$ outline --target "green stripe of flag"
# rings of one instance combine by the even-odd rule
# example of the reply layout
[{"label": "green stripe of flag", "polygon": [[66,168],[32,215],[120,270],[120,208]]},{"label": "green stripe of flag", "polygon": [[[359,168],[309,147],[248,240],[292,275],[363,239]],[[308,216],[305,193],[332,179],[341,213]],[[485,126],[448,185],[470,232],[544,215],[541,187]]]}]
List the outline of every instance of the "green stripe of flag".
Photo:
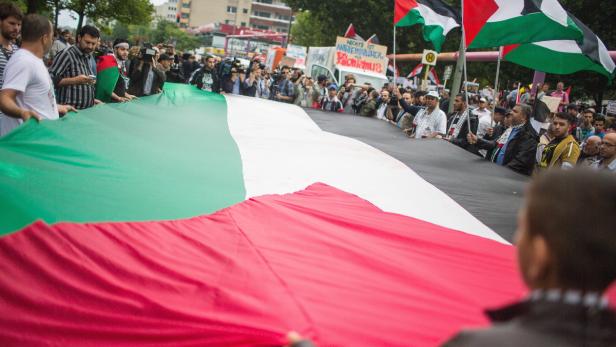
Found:
[{"label": "green stripe of flag", "polygon": [[102,105],[70,115],[57,121],[28,122],[0,140],[0,235],[17,230],[38,219],[51,223],[66,221],[80,222],[164,220],[183,218],[210,213],[244,200],[245,193],[240,152],[228,129],[226,101],[223,96],[200,91],[191,86],[166,84],[163,95],[147,97],[128,103]]}]

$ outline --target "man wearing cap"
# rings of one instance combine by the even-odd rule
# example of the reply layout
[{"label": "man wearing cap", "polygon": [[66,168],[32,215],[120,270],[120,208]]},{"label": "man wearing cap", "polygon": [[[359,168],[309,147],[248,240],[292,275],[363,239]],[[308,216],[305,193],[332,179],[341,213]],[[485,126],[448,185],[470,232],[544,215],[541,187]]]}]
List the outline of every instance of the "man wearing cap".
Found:
[{"label": "man wearing cap", "polygon": [[337,98],[337,90],[336,85],[332,84],[328,86],[328,95],[322,100],[321,105],[321,110],[325,111],[336,112],[344,112],[344,108],[341,101]]},{"label": "man wearing cap", "polygon": [[184,79],[181,75],[179,70],[173,71],[171,67],[174,61],[173,57],[164,53],[160,55],[158,60],[159,64],[159,69],[165,73],[166,78],[166,82],[177,83],[184,83]]},{"label": "man wearing cap", "polygon": [[491,111],[487,108],[489,103],[485,97],[481,97],[479,101],[479,107],[471,112],[476,115],[478,119],[477,135],[481,138],[484,137],[487,132],[487,129],[491,127],[492,121],[492,115]]},{"label": "man wearing cap", "polygon": [[415,139],[444,137],[446,133],[447,119],[445,113],[438,107],[439,97],[437,91],[431,91],[425,96],[426,108],[418,112],[418,113],[413,122],[415,129]]}]

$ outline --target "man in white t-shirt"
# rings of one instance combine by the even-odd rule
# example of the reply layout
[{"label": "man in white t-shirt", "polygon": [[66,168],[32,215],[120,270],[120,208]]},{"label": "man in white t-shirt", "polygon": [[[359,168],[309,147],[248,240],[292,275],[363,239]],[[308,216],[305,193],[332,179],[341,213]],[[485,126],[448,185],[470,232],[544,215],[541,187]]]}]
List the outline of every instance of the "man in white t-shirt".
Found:
[{"label": "man in white t-shirt", "polygon": [[445,113],[439,109],[439,94],[435,91],[431,91],[425,96],[426,108],[419,111],[413,121],[415,128],[415,138],[419,139],[424,138],[431,138],[444,137],[446,133],[447,119]]},{"label": "man in white t-shirt", "polygon": [[53,42],[53,30],[50,21],[45,17],[31,13],[22,20],[22,47],[11,58],[6,65],[4,77],[4,83],[0,92],[0,108],[4,114],[1,124],[0,136],[4,135],[31,118],[38,120],[47,119],[58,119],[59,115],[76,110],[71,106],[56,105],[53,83],[42,59],[49,50]]},{"label": "man in white t-shirt", "polygon": [[492,114],[488,107],[488,102],[486,98],[480,98],[479,107],[472,112],[477,115],[478,119],[478,123],[477,134],[478,137],[482,138],[486,135],[487,131],[491,126],[492,120]]}]

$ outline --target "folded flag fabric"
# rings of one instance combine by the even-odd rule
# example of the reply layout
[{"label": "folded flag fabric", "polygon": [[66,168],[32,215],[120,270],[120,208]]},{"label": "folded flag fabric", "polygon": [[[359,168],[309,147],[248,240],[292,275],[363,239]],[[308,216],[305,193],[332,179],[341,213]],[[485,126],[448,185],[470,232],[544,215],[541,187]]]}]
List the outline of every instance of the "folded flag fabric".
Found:
[{"label": "folded flag fabric", "polygon": [[432,43],[436,51],[440,52],[446,36],[454,28],[459,27],[461,22],[459,12],[441,0],[395,0],[394,25],[398,27],[411,26],[418,24],[423,25],[423,39]]},{"label": "folded flag fabric", "polygon": [[551,40],[582,40],[582,31],[570,17],[557,0],[475,0],[471,1],[464,1],[463,16],[464,23],[465,41],[468,48],[498,47],[513,44],[518,44]]},{"label": "folded flag fabric", "polygon": [[581,71],[594,71],[607,77],[611,82],[616,72],[616,66],[605,45],[598,36],[593,33],[587,26],[571,14],[568,15],[583,32],[583,42],[572,40],[561,40],[545,41],[516,45],[512,45],[504,47],[504,59],[522,66],[547,73],[560,74],[569,74]]},{"label": "folded flag fabric", "polygon": [[488,324],[481,310],[518,299],[525,291],[515,266],[515,249],[440,190],[428,183],[406,165],[365,143],[321,130],[301,107],[257,99],[208,93],[187,85],[166,84],[164,92],[128,103],[99,105],[56,121],[28,122],[0,139],[0,285],[0,345],[141,346],[282,346],[285,334],[292,329],[322,345],[395,346],[436,346],[464,327]]},{"label": "folded flag fabric", "polygon": [[458,230],[502,241],[500,237],[447,195],[424,180],[406,165],[364,143],[322,131],[300,107],[254,99],[205,93],[189,85],[166,84],[164,93],[131,102],[101,105],[64,117],[61,121],[28,122],[0,139],[0,191],[8,193],[0,195],[0,235],[18,230],[39,219],[51,224],[64,221],[79,222],[175,220],[211,213],[253,197],[266,194],[294,192],[316,182],[322,182],[350,192],[370,201],[386,211],[407,215]]},{"label": "folded flag fabric", "polygon": [[98,58],[96,69],[97,69],[96,91],[95,98],[104,102],[112,102],[112,94],[118,81],[120,74],[117,62],[114,55],[104,55]]},{"label": "folded flag fabric", "polygon": [[38,222],[17,233],[0,238],[0,345],[140,346],[283,346],[286,332],[294,330],[321,346],[436,346],[464,327],[480,327],[488,324],[481,308],[499,305],[520,298],[525,292],[515,265],[513,246],[448,229],[409,217],[384,212],[365,200],[323,184],[316,184],[294,194],[257,197],[208,216],[164,222],[127,222],[84,224],[60,223],[53,226]]}]

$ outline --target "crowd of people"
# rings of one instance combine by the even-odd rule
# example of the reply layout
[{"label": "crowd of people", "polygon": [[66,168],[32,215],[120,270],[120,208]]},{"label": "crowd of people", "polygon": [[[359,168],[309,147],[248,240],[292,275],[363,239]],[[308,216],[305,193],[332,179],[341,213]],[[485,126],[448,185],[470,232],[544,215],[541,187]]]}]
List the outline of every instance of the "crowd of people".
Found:
[{"label": "crowd of people", "polygon": [[[0,136],[6,134],[30,117],[56,119],[69,112],[85,109],[104,102],[129,102],[135,98],[160,93],[165,82],[190,84],[204,91],[248,96],[295,104],[299,106],[381,119],[399,127],[411,138],[441,138],[495,163],[527,175],[552,167],[570,168],[580,166],[616,171],[616,120],[598,113],[595,109],[570,100],[562,82],[552,92],[546,82],[534,93],[517,85],[498,99],[491,88],[477,89],[477,84],[470,83],[471,89],[451,97],[446,91],[421,91],[388,83],[379,88],[368,83],[358,84],[354,75],[348,73],[338,85],[323,74],[314,79],[298,69],[283,66],[271,71],[257,57],[244,66],[239,60],[207,55],[199,62],[194,54],[177,52],[173,46],[167,44],[131,46],[126,39],[119,38],[112,42],[102,42],[99,30],[89,25],[82,27],[74,38],[69,30],[53,32],[50,21],[39,15],[24,16],[14,4],[4,3],[0,5],[1,36],[0,73]],[[120,73],[113,92],[107,100],[97,99],[97,58],[113,55]],[[556,97],[562,100],[556,113],[540,112],[536,104],[546,96]],[[453,101],[453,113],[445,113]]]}]

